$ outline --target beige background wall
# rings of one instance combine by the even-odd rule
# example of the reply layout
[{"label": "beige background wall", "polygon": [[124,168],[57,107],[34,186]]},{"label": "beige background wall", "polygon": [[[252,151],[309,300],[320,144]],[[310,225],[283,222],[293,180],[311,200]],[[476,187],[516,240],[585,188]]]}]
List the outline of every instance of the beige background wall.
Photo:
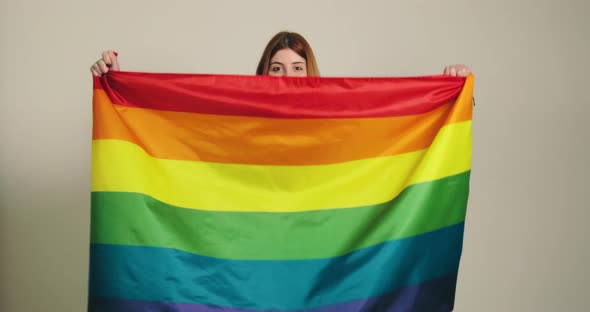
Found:
[{"label": "beige background wall", "polygon": [[91,80],[88,68],[104,49],[117,48],[124,69],[138,71],[252,74],[264,45],[275,32],[286,29],[302,32],[314,47],[323,76],[391,76],[437,74],[448,64],[465,63],[476,73],[476,101],[472,187],[455,311],[588,311],[590,282],[589,205],[587,201],[590,153],[589,141],[590,1],[491,0],[405,1],[193,1],[0,1],[0,311],[84,311],[86,302],[89,225],[90,146],[91,124]]}]

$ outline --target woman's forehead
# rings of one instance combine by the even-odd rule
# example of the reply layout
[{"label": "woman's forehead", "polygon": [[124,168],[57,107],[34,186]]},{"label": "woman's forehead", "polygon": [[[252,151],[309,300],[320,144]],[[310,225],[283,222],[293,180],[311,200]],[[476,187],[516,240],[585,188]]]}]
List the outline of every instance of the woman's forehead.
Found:
[{"label": "woman's forehead", "polygon": [[286,63],[290,63],[303,62],[307,61],[304,58],[291,49],[286,48],[278,51],[272,56],[271,61],[272,62],[276,62],[285,64]]}]

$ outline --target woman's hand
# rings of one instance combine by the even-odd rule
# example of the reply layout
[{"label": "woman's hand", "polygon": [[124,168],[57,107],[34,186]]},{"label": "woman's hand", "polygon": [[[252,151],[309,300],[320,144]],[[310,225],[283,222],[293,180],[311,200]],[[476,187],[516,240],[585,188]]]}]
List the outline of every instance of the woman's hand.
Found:
[{"label": "woman's hand", "polygon": [[110,70],[115,71],[119,71],[120,69],[119,64],[117,60],[117,53],[111,50],[102,52],[102,57],[92,65],[90,69],[93,75],[99,77],[106,73]]},{"label": "woman's hand", "polygon": [[468,76],[471,72],[469,68],[466,65],[460,64],[456,65],[452,65],[445,67],[443,74],[446,75],[453,76],[464,77]]}]

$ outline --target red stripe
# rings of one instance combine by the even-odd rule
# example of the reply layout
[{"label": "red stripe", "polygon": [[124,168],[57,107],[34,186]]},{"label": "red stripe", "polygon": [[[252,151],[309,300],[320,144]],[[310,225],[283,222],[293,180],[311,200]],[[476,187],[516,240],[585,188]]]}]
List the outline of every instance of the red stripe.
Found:
[{"label": "red stripe", "polygon": [[259,76],[179,74],[166,74],[123,72],[112,72],[94,80],[94,89],[104,89],[114,103],[125,106],[163,110],[207,114],[249,116],[284,118],[347,118],[401,116],[425,113],[449,102],[458,96],[465,82],[465,78],[438,76],[403,78],[335,78],[313,77],[304,78]]}]

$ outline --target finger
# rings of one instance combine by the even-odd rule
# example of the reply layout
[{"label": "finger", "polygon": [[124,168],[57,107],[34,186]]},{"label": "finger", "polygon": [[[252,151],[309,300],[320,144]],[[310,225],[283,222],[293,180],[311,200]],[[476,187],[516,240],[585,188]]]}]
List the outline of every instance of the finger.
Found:
[{"label": "finger", "polygon": [[99,68],[101,73],[106,74],[109,70],[109,69],[105,62],[101,59],[102,60],[99,60],[95,63],[97,64]]},{"label": "finger", "polygon": [[114,51],[110,50],[109,53],[109,57],[111,62],[110,69],[114,71],[120,71],[120,67],[118,61],[118,53]]},{"label": "finger", "polygon": [[450,69],[450,76],[457,76],[457,71],[456,67],[452,66]]},{"label": "finger", "polygon": [[465,66],[463,66],[460,71],[459,74],[460,76],[465,77],[469,75],[470,74],[470,70]]},{"label": "finger", "polygon": [[112,62],[109,51],[103,51],[101,55],[101,58],[107,66],[109,66],[113,63]]},{"label": "finger", "polygon": [[91,70],[92,71],[94,72],[92,73],[96,73],[96,76],[100,77],[102,74],[99,67],[97,63],[96,63],[92,65]]},{"label": "finger", "polygon": [[90,70],[93,76],[100,76],[92,66],[90,69]]},{"label": "finger", "polygon": [[445,75],[449,75],[449,67],[448,66],[444,68],[444,70],[443,74]]}]

